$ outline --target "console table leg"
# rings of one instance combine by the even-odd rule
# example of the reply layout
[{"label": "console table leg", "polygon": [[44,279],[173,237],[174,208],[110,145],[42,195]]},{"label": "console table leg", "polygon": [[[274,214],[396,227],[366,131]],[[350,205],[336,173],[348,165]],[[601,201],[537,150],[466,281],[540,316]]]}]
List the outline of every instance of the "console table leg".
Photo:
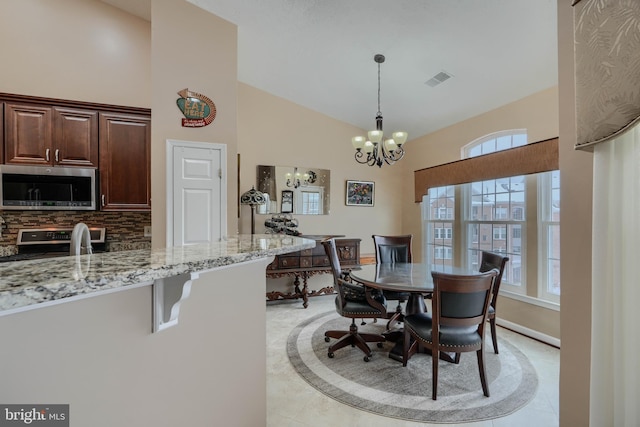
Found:
[{"label": "console table leg", "polygon": [[295,274],[294,279],[294,283],[293,281],[294,287],[294,291],[296,295],[296,296],[300,297],[301,295],[301,291],[299,286],[300,284],[299,275],[297,274]]},{"label": "console table leg", "polygon": [[306,309],[308,306],[308,289],[307,282],[308,276],[306,272],[302,272],[303,282],[302,296],[303,300],[303,307]]}]

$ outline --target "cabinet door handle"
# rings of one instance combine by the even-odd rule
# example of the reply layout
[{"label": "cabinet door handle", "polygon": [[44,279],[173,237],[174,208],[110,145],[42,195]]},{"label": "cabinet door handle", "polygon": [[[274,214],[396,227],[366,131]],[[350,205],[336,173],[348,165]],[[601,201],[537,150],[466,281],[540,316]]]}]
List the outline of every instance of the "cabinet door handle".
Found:
[{"label": "cabinet door handle", "polygon": [[47,148],[45,154],[45,158],[48,163],[50,160],[50,150],[51,149]]},{"label": "cabinet door handle", "polygon": [[104,207],[106,203],[105,202],[105,197],[104,193],[101,197],[101,203],[102,207]]},{"label": "cabinet door handle", "polygon": [[55,152],[55,161],[56,163],[59,162],[59,149],[56,149]]}]

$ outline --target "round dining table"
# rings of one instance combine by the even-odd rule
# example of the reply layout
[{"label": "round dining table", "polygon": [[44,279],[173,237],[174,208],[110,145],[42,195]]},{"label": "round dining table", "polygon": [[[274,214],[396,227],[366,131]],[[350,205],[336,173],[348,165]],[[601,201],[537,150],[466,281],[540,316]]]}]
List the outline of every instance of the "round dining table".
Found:
[{"label": "round dining table", "polygon": [[360,266],[360,268],[351,270],[350,274],[351,278],[370,287],[382,290],[411,293],[406,306],[406,315],[426,311],[423,295],[430,294],[433,290],[433,279],[430,272],[434,271],[451,274],[466,275],[480,274],[477,270],[472,270],[467,268],[423,263],[381,263]]},{"label": "round dining table", "polygon": [[[409,296],[405,308],[405,315],[427,312],[424,297],[433,292],[434,287],[431,272],[435,271],[444,273],[460,275],[469,275],[480,274],[479,271],[461,267],[420,263],[380,263],[376,264],[364,265],[356,269],[351,270],[350,277],[355,281],[376,289],[400,292],[408,292]],[[401,329],[396,331],[389,331],[385,334],[390,341],[396,341],[396,346],[389,352],[389,357],[402,362],[402,354],[403,334]],[[441,353],[441,360],[454,361],[445,353]]]}]

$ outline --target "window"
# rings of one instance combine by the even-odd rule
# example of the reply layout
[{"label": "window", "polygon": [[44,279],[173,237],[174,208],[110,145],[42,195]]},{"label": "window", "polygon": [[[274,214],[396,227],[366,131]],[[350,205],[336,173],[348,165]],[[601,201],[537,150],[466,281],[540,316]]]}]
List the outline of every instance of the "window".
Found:
[{"label": "window", "polygon": [[436,210],[436,219],[453,219],[453,208],[451,207],[441,206],[443,207],[438,207]]},{"label": "window", "polygon": [[322,187],[309,185],[309,186],[300,187],[293,189],[294,195],[293,200],[295,205],[294,212],[302,214],[323,214],[323,204],[324,188]]},{"label": "window", "polygon": [[495,212],[495,218],[498,219],[507,219],[508,216],[507,213],[508,212],[506,207],[496,207]]},{"label": "window", "polygon": [[303,214],[319,214],[321,213],[319,209],[320,203],[320,195],[318,192],[314,192],[302,191],[302,196]]},{"label": "window", "polygon": [[[503,279],[504,288],[520,293],[526,293],[522,272],[524,256],[524,233],[526,229],[523,225],[526,209],[526,176],[514,176],[471,183],[465,186],[465,208],[463,218],[464,224],[462,228],[465,232],[463,239],[465,243],[467,264],[471,268],[478,268],[481,257],[481,252],[485,250],[504,254],[510,257]],[[525,145],[527,141],[526,131],[507,131],[480,138],[463,148],[463,157],[468,158]]]},{"label": "window", "polygon": [[450,228],[435,228],[435,239],[452,239],[452,229]]},{"label": "window", "polygon": [[424,240],[425,244],[425,262],[431,264],[452,265],[453,253],[453,222],[455,211],[455,193],[454,186],[446,186],[430,189],[428,195],[423,196],[422,208],[425,236]]},{"label": "window", "polygon": [[439,247],[439,246],[434,248],[435,250],[435,259],[450,260],[452,259],[452,254],[453,252],[451,247]]},{"label": "window", "polygon": [[514,207],[512,213],[512,218],[515,220],[521,221],[524,220],[524,209],[521,207]]},{"label": "window", "polygon": [[542,174],[539,183],[539,192],[541,195],[541,202],[539,207],[539,211],[540,225],[539,223],[540,242],[539,249],[541,262],[540,267],[540,295],[552,301],[559,302],[560,290],[560,225],[559,221],[560,215],[560,171],[556,170]]},{"label": "window", "polygon": [[506,226],[496,226],[494,227],[493,228],[493,239],[496,240],[506,240],[506,234],[507,236],[506,230]]}]

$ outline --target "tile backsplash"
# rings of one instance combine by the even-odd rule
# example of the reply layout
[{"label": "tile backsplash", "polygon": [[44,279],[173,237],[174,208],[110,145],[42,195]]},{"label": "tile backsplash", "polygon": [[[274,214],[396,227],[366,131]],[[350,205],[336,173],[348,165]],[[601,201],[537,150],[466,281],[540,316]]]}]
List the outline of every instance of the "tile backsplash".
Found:
[{"label": "tile backsplash", "polygon": [[106,227],[106,250],[111,251],[151,248],[151,237],[144,237],[144,226],[151,226],[151,212],[143,212],[63,211],[0,211],[0,215],[5,221],[0,240],[0,255],[9,255],[17,253],[16,241],[19,229],[57,227],[67,227],[72,228],[78,222],[83,222],[90,227]]}]

